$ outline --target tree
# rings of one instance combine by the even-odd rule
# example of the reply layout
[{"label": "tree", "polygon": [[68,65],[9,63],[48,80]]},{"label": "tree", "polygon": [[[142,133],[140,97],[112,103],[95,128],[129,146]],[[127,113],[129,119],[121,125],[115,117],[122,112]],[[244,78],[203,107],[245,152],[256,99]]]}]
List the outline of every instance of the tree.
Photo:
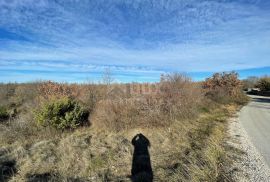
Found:
[{"label": "tree", "polygon": [[242,81],[243,83],[243,88],[247,90],[247,89],[252,88],[254,88],[259,80],[259,78],[255,76],[251,76],[247,78]]},{"label": "tree", "polygon": [[211,77],[206,79],[206,80],[203,84],[203,88],[209,90],[209,91],[213,91],[222,89],[225,92],[230,95],[233,95],[237,93],[240,89],[242,85],[241,81],[238,78],[238,73],[234,72],[230,72],[228,73],[224,72],[222,73],[216,73]]},{"label": "tree", "polygon": [[260,88],[261,91],[270,91],[270,77],[266,76],[261,78],[260,79],[258,82],[257,87]]},{"label": "tree", "polygon": [[112,73],[110,69],[111,68],[106,68],[104,71],[102,79],[103,79],[103,83],[107,85],[108,87],[114,80],[112,76]]},{"label": "tree", "polygon": [[242,84],[240,80],[238,78],[238,74],[235,72],[230,72],[228,73],[224,72],[222,73],[215,73],[212,77],[205,79],[207,80],[203,82],[203,87],[205,91],[206,96],[211,99],[218,102],[222,103],[237,102],[242,102],[246,100],[241,90],[242,88]]}]

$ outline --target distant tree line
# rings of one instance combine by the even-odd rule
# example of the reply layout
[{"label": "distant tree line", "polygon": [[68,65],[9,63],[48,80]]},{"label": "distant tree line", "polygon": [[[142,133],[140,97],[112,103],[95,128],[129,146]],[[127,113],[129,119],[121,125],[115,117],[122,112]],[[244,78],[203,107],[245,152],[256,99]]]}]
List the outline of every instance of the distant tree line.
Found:
[{"label": "distant tree line", "polygon": [[248,91],[248,89],[258,88],[261,91],[270,91],[270,76],[266,76],[260,77],[250,76],[252,77],[248,77],[248,78],[243,80],[243,86],[244,90]]}]

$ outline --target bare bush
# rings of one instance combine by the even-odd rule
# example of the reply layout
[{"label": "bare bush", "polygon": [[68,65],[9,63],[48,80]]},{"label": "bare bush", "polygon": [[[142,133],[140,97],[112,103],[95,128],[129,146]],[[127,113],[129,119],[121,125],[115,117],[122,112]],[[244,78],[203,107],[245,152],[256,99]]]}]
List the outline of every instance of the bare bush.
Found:
[{"label": "bare bush", "polygon": [[99,102],[92,117],[94,125],[98,126],[100,128],[109,128],[117,131],[122,130],[139,127],[158,127],[167,126],[174,120],[178,119],[178,120],[190,118],[196,116],[202,98],[202,94],[200,85],[192,82],[190,78],[182,74],[174,73],[176,74],[164,75],[160,85],[160,90],[158,94],[142,95],[139,97],[135,97],[110,100],[112,99],[103,100]]},{"label": "bare bush", "polygon": [[161,99],[162,103],[162,111],[169,114],[172,117],[183,117],[185,118],[190,117],[196,113],[197,112],[197,108],[200,103],[202,99],[202,94],[201,89],[199,84],[197,83],[192,82],[191,78],[183,74],[176,73],[172,73],[174,74],[163,75],[161,82],[159,98]]},{"label": "bare bush", "polygon": [[0,84],[0,102],[2,106],[4,105],[8,106],[6,105],[10,105],[12,104],[10,100],[10,98],[14,95],[15,91],[15,90],[17,86],[16,84],[9,83],[7,84]]},{"label": "bare bush", "polygon": [[117,131],[125,130],[138,127],[142,128],[147,127],[156,127],[166,125],[168,121],[165,120],[165,116],[160,112],[159,107],[154,108],[154,105],[150,105],[150,101],[148,103],[146,99],[139,99],[139,100],[132,98],[133,99],[119,100],[104,100],[99,102],[91,118],[94,125],[99,128],[112,130]]},{"label": "bare bush", "polygon": [[104,72],[102,76],[102,81],[105,85],[109,86],[114,80],[112,76],[112,72],[111,72],[110,68],[106,68],[104,71]]},{"label": "bare bush", "polygon": [[250,77],[249,77],[245,79],[241,82],[243,82],[243,89],[246,90],[253,88],[255,88],[257,83],[259,79],[258,77],[252,76]]}]

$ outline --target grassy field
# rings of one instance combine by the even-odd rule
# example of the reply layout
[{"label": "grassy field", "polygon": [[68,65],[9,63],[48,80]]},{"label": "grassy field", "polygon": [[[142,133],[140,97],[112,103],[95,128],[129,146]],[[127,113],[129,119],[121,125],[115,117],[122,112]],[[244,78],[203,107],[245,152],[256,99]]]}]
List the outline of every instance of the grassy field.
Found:
[{"label": "grassy field", "polygon": [[[190,78],[180,74],[172,74],[164,76],[159,83],[155,84],[159,91],[151,93],[132,94],[125,91],[111,93],[112,88],[124,88],[122,84],[107,85],[87,84],[78,85],[61,84],[49,82],[22,84],[2,84],[0,88],[1,92],[0,97],[3,116],[0,122],[0,180],[5,181],[129,181],[145,177],[143,175],[138,178],[131,175],[132,159],[134,150],[131,140],[137,133],[142,133],[150,142],[149,151],[153,173],[154,181],[231,181],[230,173],[231,173],[230,165],[232,161],[227,155],[226,139],[227,119],[233,115],[239,107],[247,102],[247,98],[241,93],[241,83],[234,73],[215,75],[202,83],[192,82]],[[82,116],[85,111],[89,116],[86,122]]]}]

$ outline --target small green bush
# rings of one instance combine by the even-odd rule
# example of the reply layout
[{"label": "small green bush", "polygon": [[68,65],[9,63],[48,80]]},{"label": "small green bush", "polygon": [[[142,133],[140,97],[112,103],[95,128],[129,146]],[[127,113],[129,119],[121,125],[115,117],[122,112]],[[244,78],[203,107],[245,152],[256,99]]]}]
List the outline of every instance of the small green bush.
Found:
[{"label": "small green bush", "polygon": [[84,109],[78,102],[68,98],[61,98],[63,99],[54,100],[44,104],[42,107],[34,112],[35,119],[38,124],[45,126],[50,126],[54,127],[58,129],[64,129],[71,128],[73,129],[87,122],[88,118],[89,112]]},{"label": "small green bush", "polygon": [[0,121],[3,121],[9,118],[9,114],[6,108],[2,106],[0,106]]}]

